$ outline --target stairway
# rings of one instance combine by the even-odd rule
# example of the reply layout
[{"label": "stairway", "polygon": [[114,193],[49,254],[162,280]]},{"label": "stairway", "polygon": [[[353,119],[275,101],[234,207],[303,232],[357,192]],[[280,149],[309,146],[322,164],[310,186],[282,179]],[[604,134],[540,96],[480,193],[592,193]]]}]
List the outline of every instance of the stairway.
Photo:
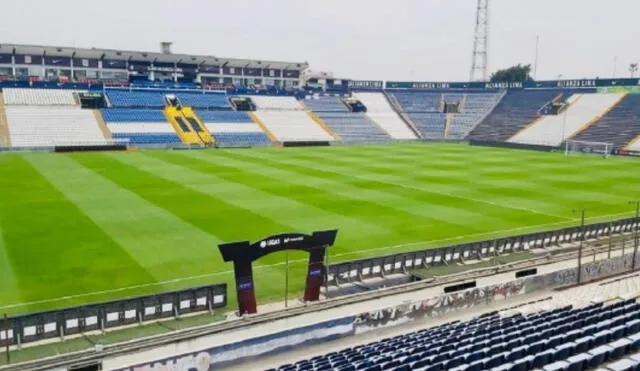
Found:
[{"label": "stairway", "polygon": [[5,108],[3,95],[0,91],[0,148],[6,147],[7,148],[11,147],[11,143],[10,138],[7,118]]},{"label": "stairway", "polygon": [[[203,145],[207,143],[202,139],[203,128],[197,121],[193,126],[189,118],[193,119],[193,117],[187,117],[182,111],[172,106],[168,106],[163,110],[166,117],[184,144],[194,144]],[[209,139],[212,137],[208,134]],[[193,111],[191,111],[192,115]]]}]

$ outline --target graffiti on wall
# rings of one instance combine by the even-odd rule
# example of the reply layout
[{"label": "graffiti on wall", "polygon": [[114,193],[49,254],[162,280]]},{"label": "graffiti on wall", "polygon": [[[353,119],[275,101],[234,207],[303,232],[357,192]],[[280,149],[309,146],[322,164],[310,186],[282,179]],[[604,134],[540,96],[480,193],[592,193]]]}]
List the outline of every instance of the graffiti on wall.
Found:
[{"label": "graffiti on wall", "polygon": [[495,300],[503,300],[511,296],[523,294],[525,290],[525,286],[522,280],[510,282],[448,294],[441,295],[391,308],[386,308],[356,315],[355,326],[356,333],[362,333],[384,327],[396,326],[411,321],[432,317],[438,317],[453,311],[468,309],[481,304],[487,304]]}]

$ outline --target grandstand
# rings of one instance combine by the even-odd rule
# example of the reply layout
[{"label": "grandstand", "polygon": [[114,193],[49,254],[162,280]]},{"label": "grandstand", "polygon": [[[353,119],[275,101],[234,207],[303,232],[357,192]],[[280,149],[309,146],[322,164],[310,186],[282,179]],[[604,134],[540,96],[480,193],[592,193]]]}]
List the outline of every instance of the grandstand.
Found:
[{"label": "grandstand", "polygon": [[364,113],[358,112],[352,112],[349,107],[336,96],[323,96],[309,96],[304,99],[303,103],[316,114],[318,118],[330,128],[342,141],[350,143],[355,142],[378,142],[390,140],[390,136]]},{"label": "grandstand", "polygon": [[[192,55],[2,44],[0,48],[0,151],[0,183],[0,259],[0,307],[10,315],[0,326],[0,342],[24,360],[48,345],[48,359],[6,366],[6,370],[70,369],[96,363],[105,369],[217,368],[297,370],[527,370],[640,369],[640,282],[636,273],[639,223],[628,202],[640,198],[635,160],[624,156],[640,156],[640,79],[605,79],[494,84],[483,82],[392,82],[303,77],[308,64]],[[250,239],[248,255],[275,252],[250,270],[231,271],[231,265],[214,247]],[[501,147],[557,152],[568,139],[610,145],[613,159],[512,150]],[[297,243],[337,229],[340,236],[320,260],[312,248],[308,257]],[[253,295],[260,303],[258,314],[233,308]],[[583,227],[573,210],[579,206],[590,210]],[[228,147],[335,147],[288,150],[272,148],[232,149]],[[129,336],[122,327],[146,339],[118,344]],[[52,155],[43,152],[94,151],[114,151]],[[14,72],[27,67],[28,76]],[[60,355],[60,347],[73,354]]]},{"label": "grandstand", "polygon": [[81,109],[74,96],[77,92],[70,90],[36,89],[10,89],[3,89],[4,112],[7,122],[7,129],[9,133],[9,140],[13,148],[51,147],[55,146],[84,144],[97,145],[106,144],[107,140],[92,111]]},{"label": "grandstand", "polygon": [[623,147],[633,141],[640,133],[640,95],[636,94],[628,94],[609,112],[601,119],[594,124],[583,130],[575,136],[575,140],[594,141],[598,141],[612,143],[617,147]]},{"label": "grandstand", "polygon": [[600,302],[576,309],[570,306],[523,315],[503,316],[496,312],[488,313],[466,322],[454,322],[376,341],[280,366],[277,370],[390,370],[506,370],[582,370],[599,367],[606,364],[615,365],[623,364],[635,369],[640,363],[640,305],[634,299],[604,306]]},{"label": "grandstand", "polygon": [[102,109],[101,112],[108,129],[112,134],[112,139],[121,140],[131,144],[151,145],[174,144],[178,144],[182,143],[175,131],[166,119],[162,110],[118,108],[111,109]]},{"label": "grandstand", "polygon": [[253,146],[268,145],[272,143],[263,131],[251,118],[247,112],[227,111],[216,111],[200,110],[196,113],[205,124],[207,128],[214,136],[219,146],[245,146],[249,147]]},{"label": "grandstand", "polygon": [[571,138],[587,128],[598,120],[617,105],[625,95],[623,94],[596,94],[574,94],[569,97],[562,113],[555,115],[545,115],[511,137],[508,141],[513,142],[529,144],[538,144],[554,146],[559,146],[567,138]]}]

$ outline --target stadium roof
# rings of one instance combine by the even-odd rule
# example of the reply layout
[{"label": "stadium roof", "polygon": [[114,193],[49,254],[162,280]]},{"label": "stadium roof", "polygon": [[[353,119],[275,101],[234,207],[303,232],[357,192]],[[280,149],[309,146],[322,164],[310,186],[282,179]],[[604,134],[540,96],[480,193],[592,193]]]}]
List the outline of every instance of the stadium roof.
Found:
[{"label": "stadium roof", "polygon": [[112,59],[120,59],[142,61],[172,63],[179,63],[216,65],[233,67],[264,68],[296,70],[303,70],[309,67],[307,62],[293,62],[247,59],[229,58],[213,56],[180,54],[167,54],[156,52],[130,51],[111,49],[85,48],[27,45],[9,44],[0,44],[0,53],[34,55],[63,56],[79,58]]}]

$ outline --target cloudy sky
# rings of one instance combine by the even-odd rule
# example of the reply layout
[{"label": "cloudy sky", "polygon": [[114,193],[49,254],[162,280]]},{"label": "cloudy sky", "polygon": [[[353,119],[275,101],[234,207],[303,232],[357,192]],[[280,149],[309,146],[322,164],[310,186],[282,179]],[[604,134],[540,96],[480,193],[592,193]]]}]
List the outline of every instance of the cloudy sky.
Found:
[{"label": "cloudy sky", "polygon": [[[2,0],[2,19],[0,23],[0,42],[157,51],[162,40],[174,42],[174,52],[207,54],[216,56],[295,61],[308,61],[314,70],[333,71],[336,76],[362,79],[449,81],[469,79],[476,0],[125,0],[94,1],[76,0]],[[628,76],[628,63],[640,61],[640,0],[491,0],[490,19],[489,70],[520,63],[534,63],[536,34],[540,39],[537,79],[553,79],[562,74],[565,78],[612,77],[617,58],[617,77]]]}]

